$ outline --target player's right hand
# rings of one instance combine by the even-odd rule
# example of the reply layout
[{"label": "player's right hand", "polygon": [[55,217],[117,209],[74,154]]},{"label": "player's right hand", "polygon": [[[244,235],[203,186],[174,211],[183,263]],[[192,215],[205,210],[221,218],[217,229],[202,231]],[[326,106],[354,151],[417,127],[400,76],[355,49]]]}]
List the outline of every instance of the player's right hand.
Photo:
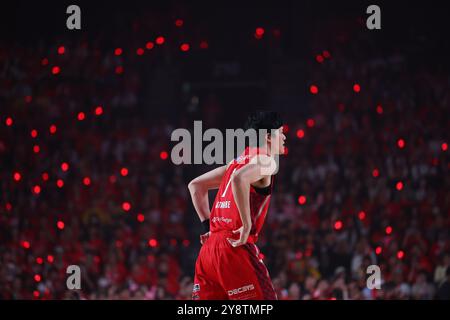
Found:
[{"label": "player's right hand", "polygon": [[207,232],[207,233],[200,235],[200,241],[202,245],[207,241],[210,235],[210,232]]},{"label": "player's right hand", "polygon": [[231,232],[234,234],[239,234],[240,236],[238,240],[230,239],[232,238],[227,238],[228,242],[234,247],[237,247],[246,244],[250,233],[250,228],[244,228],[243,226]]}]

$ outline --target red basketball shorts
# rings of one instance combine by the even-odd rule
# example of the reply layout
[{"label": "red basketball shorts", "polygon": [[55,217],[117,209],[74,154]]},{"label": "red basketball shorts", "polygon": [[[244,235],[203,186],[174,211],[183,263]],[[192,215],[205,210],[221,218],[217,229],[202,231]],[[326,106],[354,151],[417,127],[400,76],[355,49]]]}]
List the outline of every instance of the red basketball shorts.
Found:
[{"label": "red basketball shorts", "polygon": [[220,232],[218,233],[212,233],[207,241],[203,244],[196,262],[193,292],[191,297],[195,300],[276,300],[277,297],[271,281],[269,275],[268,271],[261,259],[258,257],[259,251],[255,244],[248,243],[242,246],[234,247],[227,241],[227,237],[231,238],[232,234],[228,232]]}]

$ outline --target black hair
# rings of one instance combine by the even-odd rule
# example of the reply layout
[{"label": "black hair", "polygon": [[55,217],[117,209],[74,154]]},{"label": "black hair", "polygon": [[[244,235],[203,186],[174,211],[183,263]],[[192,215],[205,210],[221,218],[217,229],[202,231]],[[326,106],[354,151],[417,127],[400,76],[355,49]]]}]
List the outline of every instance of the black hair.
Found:
[{"label": "black hair", "polygon": [[266,129],[269,133],[271,129],[276,129],[280,128],[283,124],[280,116],[277,112],[271,111],[258,111],[253,113],[248,117],[244,127],[245,130],[250,129],[254,129],[258,131],[261,129]]},{"label": "black hair", "polygon": [[[244,126],[244,130],[252,129],[256,130],[257,134],[261,130],[267,130],[267,134],[271,134],[271,130],[273,129],[275,130],[281,127],[283,123],[280,116],[277,112],[271,111],[257,111],[249,115]],[[257,139],[256,144],[260,147],[264,141],[259,141],[259,134],[257,135]]]}]

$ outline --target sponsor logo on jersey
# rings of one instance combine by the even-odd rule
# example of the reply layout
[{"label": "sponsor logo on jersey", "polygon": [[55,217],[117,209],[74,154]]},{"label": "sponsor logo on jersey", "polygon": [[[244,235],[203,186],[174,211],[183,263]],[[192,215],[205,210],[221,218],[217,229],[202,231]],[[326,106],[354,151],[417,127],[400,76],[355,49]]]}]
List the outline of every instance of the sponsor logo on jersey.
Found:
[{"label": "sponsor logo on jersey", "polygon": [[229,296],[235,295],[241,293],[248,291],[254,290],[255,288],[253,284],[251,284],[235,289],[229,290],[228,293]]},{"label": "sponsor logo on jersey", "polygon": [[211,219],[213,220],[212,221],[213,223],[220,222],[230,223],[232,220],[231,218],[219,217],[215,217]]},{"label": "sponsor logo on jersey", "polygon": [[215,208],[218,209],[216,208],[225,209],[229,209],[230,207],[230,205],[231,201],[219,201],[217,202],[216,203],[216,204]]}]

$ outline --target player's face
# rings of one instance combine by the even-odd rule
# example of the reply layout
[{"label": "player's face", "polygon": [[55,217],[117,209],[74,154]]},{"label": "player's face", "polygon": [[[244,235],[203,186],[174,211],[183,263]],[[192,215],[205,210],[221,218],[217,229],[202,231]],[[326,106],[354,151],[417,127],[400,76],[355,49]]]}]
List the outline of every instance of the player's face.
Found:
[{"label": "player's face", "polygon": [[286,137],[284,133],[283,132],[283,126],[282,126],[276,130],[274,134],[271,138],[271,149],[274,153],[279,154],[285,154],[285,143]]}]

